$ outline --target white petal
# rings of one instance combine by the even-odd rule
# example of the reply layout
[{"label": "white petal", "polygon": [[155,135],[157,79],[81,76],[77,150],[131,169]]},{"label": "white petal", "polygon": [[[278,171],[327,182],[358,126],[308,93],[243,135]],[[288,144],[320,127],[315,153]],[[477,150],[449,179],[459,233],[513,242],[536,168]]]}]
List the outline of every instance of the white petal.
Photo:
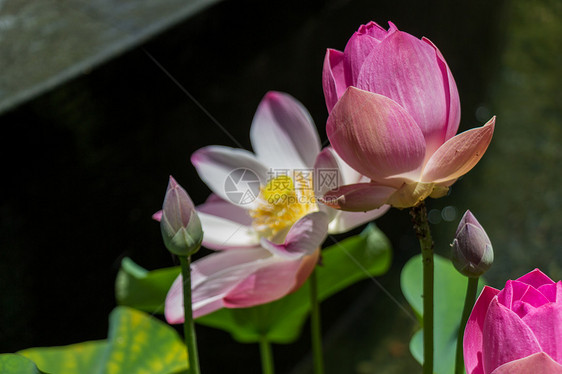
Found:
[{"label": "white petal", "polygon": [[198,212],[204,234],[202,245],[208,248],[217,250],[233,248],[251,247],[259,245],[259,237],[252,227],[224,218],[209,214]]},{"label": "white petal", "polygon": [[290,95],[272,91],[267,93],[260,103],[253,120],[250,133],[251,141],[253,147],[259,160],[269,167],[275,169],[288,169],[309,168],[313,166],[317,155],[320,151],[320,141],[316,128],[310,115],[304,106]]},{"label": "white petal", "polygon": [[242,207],[249,208],[253,207],[256,203],[256,199],[259,194],[260,185],[265,185],[267,178],[267,168],[259,162],[253,154],[245,150],[221,146],[209,146],[198,150],[192,155],[191,160],[193,164],[196,168],[201,178],[215,194],[226,200]]}]

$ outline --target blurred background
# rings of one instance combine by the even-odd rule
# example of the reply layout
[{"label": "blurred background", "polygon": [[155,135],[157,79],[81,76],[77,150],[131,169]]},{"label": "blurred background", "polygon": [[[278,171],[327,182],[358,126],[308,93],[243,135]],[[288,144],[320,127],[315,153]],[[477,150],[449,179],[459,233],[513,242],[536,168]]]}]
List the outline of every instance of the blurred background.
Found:
[{"label": "blurred background", "polygon": [[[482,161],[453,187],[450,196],[428,202],[437,252],[446,255],[459,219],[469,207],[489,234],[495,249],[495,264],[486,276],[489,284],[498,287],[538,266],[555,280],[562,279],[561,178],[562,101],[559,94],[562,77],[562,4],[559,0],[450,2],[446,1],[286,1],[134,0],[60,1],[0,0],[0,154],[3,174],[0,192],[0,352],[11,352],[34,346],[62,345],[107,337],[107,316],[115,305],[113,284],[122,257],[128,256],[147,269],[171,266],[175,263],[162,244],[158,225],[149,218],[161,205],[170,173],[189,191],[195,203],[202,203],[210,192],[197,176],[188,159],[195,150],[209,144],[237,145],[216,123],[223,125],[236,141],[249,148],[249,126],[258,103],[268,90],[287,91],[310,110],[324,141],[326,113],[321,83],[322,61],[327,47],[343,50],[348,39],[360,24],[373,20],[386,27],[388,19],[414,36],[430,38],[442,51],[458,84],[462,106],[461,131],[478,126],[497,114],[496,131],[491,146]],[[365,281],[324,302],[322,311],[329,373],[399,373],[417,368],[408,351],[408,341],[416,327],[405,313],[372,282]],[[236,344],[227,333],[199,326],[202,371],[242,373],[259,372],[258,346]],[[379,280],[400,303],[406,305],[399,289],[399,272],[405,262],[419,250],[407,212],[394,209],[376,222],[394,244],[394,261],[391,271]],[[274,346],[278,373],[310,373],[307,333],[297,344]]]}]

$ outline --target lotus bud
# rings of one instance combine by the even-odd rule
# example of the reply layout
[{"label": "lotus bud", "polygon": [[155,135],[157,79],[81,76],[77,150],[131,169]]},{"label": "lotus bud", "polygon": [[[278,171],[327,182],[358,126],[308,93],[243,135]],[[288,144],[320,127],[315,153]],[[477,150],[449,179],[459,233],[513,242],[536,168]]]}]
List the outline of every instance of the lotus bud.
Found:
[{"label": "lotus bud", "polygon": [[193,203],[186,191],[170,176],[169,182],[164,200],[160,225],[164,243],[168,250],[174,254],[181,256],[189,256],[195,253],[200,247],[202,241],[203,235],[201,224]]},{"label": "lotus bud", "polygon": [[456,269],[462,274],[468,277],[478,277],[485,273],[492,265],[494,256],[491,242],[483,228],[469,210],[467,210],[460,222],[456,232],[455,238],[452,244],[452,261]]}]

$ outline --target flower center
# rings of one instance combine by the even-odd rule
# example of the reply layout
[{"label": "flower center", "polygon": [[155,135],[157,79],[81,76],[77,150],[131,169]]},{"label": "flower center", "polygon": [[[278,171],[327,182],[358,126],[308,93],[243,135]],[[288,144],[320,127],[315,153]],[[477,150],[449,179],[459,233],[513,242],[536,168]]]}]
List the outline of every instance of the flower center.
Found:
[{"label": "flower center", "polygon": [[260,191],[258,207],[248,212],[253,219],[253,226],[260,235],[271,240],[281,240],[286,234],[288,230],[296,221],[305,215],[317,209],[311,177],[304,177],[298,179],[296,184],[290,176],[283,175],[270,179],[266,186],[262,187]]}]

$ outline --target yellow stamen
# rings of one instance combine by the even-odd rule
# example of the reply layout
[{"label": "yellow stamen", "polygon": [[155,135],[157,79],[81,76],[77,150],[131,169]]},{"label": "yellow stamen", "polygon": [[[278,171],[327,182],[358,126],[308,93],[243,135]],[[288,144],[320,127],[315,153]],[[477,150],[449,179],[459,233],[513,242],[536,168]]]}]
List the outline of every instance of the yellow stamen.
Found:
[{"label": "yellow stamen", "polygon": [[250,215],[253,219],[253,226],[261,235],[269,239],[273,239],[278,234],[284,230],[288,230],[296,221],[305,215],[317,209],[312,183],[312,178],[307,178],[297,181],[297,186],[296,188],[293,179],[286,175],[282,175],[272,179],[261,189],[259,198],[260,202],[257,208],[249,211]]}]

